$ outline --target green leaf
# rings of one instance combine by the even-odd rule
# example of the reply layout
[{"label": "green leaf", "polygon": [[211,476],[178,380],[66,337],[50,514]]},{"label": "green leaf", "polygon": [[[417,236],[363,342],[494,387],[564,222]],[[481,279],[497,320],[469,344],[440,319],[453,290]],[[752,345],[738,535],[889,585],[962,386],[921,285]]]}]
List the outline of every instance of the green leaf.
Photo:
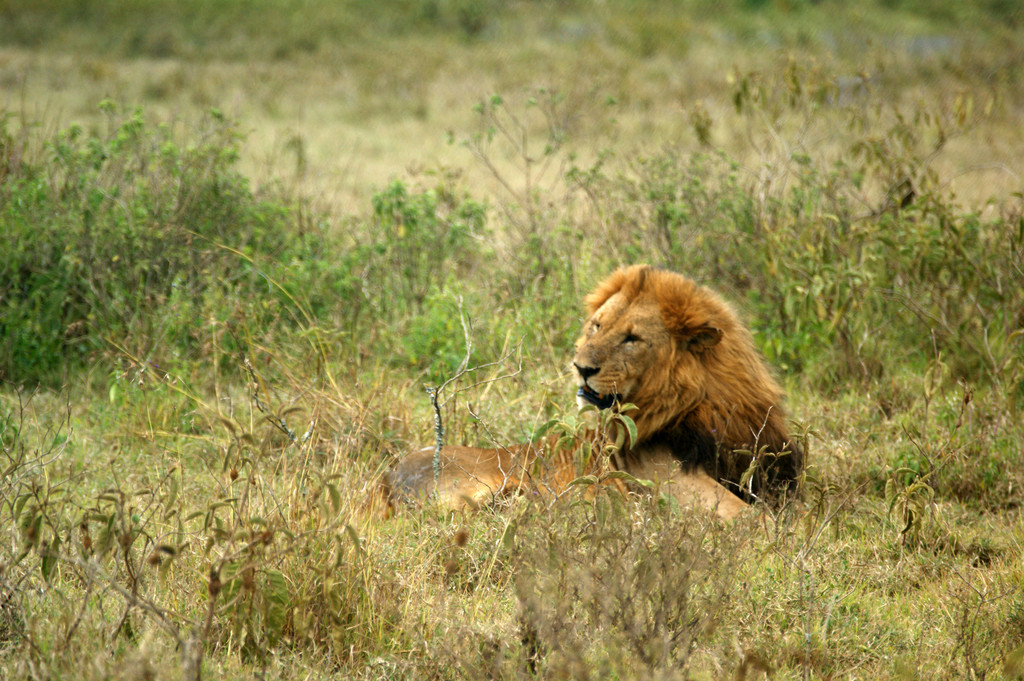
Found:
[{"label": "green leaf", "polygon": [[506,526],[502,534],[500,541],[503,548],[507,551],[513,551],[515,544],[516,524],[513,522],[509,522]]},{"label": "green leaf", "polygon": [[12,511],[13,519],[20,524],[20,517],[26,503],[29,499],[31,495],[27,494],[23,494],[16,499]]},{"label": "green leaf", "polygon": [[740,477],[739,486],[741,489],[745,489],[748,485],[758,467],[758,462],[756,457],[752,458],[749,466]]},{"label": "green leaf", "polygon": [[358,553],[362,553],[363,549],[362,548],[360,539],[356,530],[349,524],[345,524],[345,531],[353,543]]},{"label": "green leaf", "polygon": [[620,411],[618,418],[625,426],[629,436],[629,445],[631,449],[636,446],[636,443],[638,439],[638,430],[634,420],[630,417]]},{"label": "green leaf", "polygon": [[884,495],[885,500],[889,508],[889,513],[891,514],[897,493],[895,478],[891,477],[886,480]]},{"label": "green leaf", "polygon": [[558,423],[558,419],[551,419],[540,426],[532,430],[532,431],[529,435],[529,439],[532,443],[538,440],[553,427]]},{"label": "green leaf", "polygon": [[176,503],[179,491],[178,477],[173,474],[169,476],[169,487],[167,495],[164,501],[164,506],[169,511],[174,509],[170,508]]}]

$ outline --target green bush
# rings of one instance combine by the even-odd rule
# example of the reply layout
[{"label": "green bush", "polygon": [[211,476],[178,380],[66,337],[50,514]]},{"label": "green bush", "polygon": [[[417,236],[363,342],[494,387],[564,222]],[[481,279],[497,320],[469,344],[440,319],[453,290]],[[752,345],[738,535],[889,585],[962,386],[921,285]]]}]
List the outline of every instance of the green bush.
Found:
[{"label": "green bush", "polygon": [[[289,292],[270,283],[281,265],[304,261],[316,240],[293,235],[291,211],[285,203],[256,197],[235,167],[239,137],[235,127],[214,111],[191,142],[180,144],[167,126],[149,126],[138,111],[123,118],[106,104],[112,125],[109,135],[90,134],[73,126],[46,143],[46,158],[23,163],[4,176],[0,188],[4,208],[0,216],[0,273],[0,377],[13,382],[59,382],[67,372],[115,347],[124,347],[144,358],[157,351],[191,352],[197,348],[202,321],[211,318],[225,321],[240,315],[253,323],[268,324],[281,315],[280,306],[293,304]],[[302,287],[317,270],[288,269],[290,285]],[[254,305],[251,295],[264,289],[270,298]],[[262,269],[264,258],[271,258],[271,270]]]},{"label": "green bush", "polygon": [[[235,352],[254,338],[269,338],[277,329],[336,324],[354,347],[361,345],[361,330],[372,336],[399,335],[406,339],[403,355],[415,367],[451,367],[465,346],[457,312],[442,300],[456,301],[463,280],[486,256],[486,209],[443,180],[434,188],[417,192],[396,181],[373,197],[373,214],[340,236],[332,236],[322,218],[295,209],[296,200],[256,194],[235,167],[241,138],[233,124],[214,111],[188,141],[180,142],[169,127],[148,125],[139,110],[125,117],[104,103],[111,122],[109,135],[91,134],[73,126],[45,143],[46,157],[15,164],[18,155],[9,153],[0,188],[4,200],[0,228],[4,241],[0,263],[0,377],[16,383],[59,383],[75,370],[107,354],[128,353],[135,361],[164,361],[170,357],[208,362],[204,323],[226,324],[234,329],[218,352]],[[4,132],[4,150],[15,142]]]},{"label": "green bush", "polygon": [[444,185],[432,190],[410,192],[403,183],[396,181],[372,198],[373,216],[372,258],[367,277],[372,283],[382,314],[392,319],[411,312],[422,312],[424,303],[433,291],[443,289],[454,277],[465,276],[483,252],[482,241],[485,237],[486,211],[483,205],[458,195]]}]

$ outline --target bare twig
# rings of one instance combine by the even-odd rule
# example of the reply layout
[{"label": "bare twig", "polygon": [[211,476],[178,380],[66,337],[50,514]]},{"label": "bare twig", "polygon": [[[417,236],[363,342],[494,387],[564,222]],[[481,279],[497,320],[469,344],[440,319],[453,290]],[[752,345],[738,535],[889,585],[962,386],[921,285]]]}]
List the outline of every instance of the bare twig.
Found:
[{"label": "bare twig", "polygon": [[[292,443],[299,443],[299,439],[294,432],[281,417],[271,413],[263,403],[259,396],[260,386],[260,382],[257,377],[254,369],[248,357],[243,357],[243,365],[250,377],[251,381],[251,396],[259,411],[264,414],[268,421],[282,432],[288,436]],[[308,433],[303,436],[303,442],[308,437]],[[314,424],[310,424],[311,431]]]},{"label": "bare twig", "polygon": [[514,353],[519,351],[519,345],[505,353],[498,360],[471,367],[469,365],[473,347],[472,338],[472,325],[464,313],[462,297],[458,297],[459,311],[465,342],[465,354],[454,375],[439,386],[424,386],[430,400],[434,415],[435,447],[432,464],[435,484],[439,478],[441,473],[442,450],[444,446],[445,430],[441,410],[461,392],[518,375],[521,371],[521,361],[515,371],[502,376],[485,379],[464,387],[455,389],[447,398],[442,401],[442,396],[450,385],[454,385],[465,376],[477,371],[502,364]]}]

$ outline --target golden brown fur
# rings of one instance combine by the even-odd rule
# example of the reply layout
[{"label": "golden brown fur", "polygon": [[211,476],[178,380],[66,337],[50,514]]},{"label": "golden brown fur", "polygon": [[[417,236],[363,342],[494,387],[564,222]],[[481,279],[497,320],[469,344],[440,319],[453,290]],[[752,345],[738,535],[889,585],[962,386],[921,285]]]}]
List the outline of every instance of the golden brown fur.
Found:
[{"label": "golden brown fur", "polygon": [[[681,501],[715,509],[721,517],[732,518],[744,509],[743,501],[793,488],[803,465],[803,453],[788,435],[781,403],[782,393],[755,349],[749,332],[719,296],[678,274],[645,266],[635,266],[615,271],[586,298],[587,319],[572,362],[580,403],[594,403],[603,409],[629,403],[637,407],[627,414],[635,420],[638,436],[635,446],[616,451],[610,463],[638,478],[656,480]],[[433,447],[412,453],[398,463],[385,480],[391,499],[436,494],[437,500],[454,508],[486,502],[493,497],[519,491],[560,493],[581,472],[566,451],[547,457],[543,444],[499,449],[444,447],[441,477],[433,479]]]}]

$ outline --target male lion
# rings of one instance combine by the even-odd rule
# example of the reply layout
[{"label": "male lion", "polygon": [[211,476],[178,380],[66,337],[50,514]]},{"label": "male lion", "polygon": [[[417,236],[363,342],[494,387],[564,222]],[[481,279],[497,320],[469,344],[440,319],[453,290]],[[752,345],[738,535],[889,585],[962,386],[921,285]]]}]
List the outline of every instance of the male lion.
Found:
[{"label": "male lion", "polygon": [[[611,456],[608,463],[639,480],[652,480],[683,503],[707,507],[728,520],[739,514],[750,500],[793,488],[803,465],[803,452],[787,433],[781,391],[754,347],[750,334],[727,304],[711,291],[678,274],[642,265],[616,270],[586,298],[587,317],[572,363],[579,405],[592,404],[603,410],[632,403],[637,436],[632,447],[628,442]],[[435,495],[438,502],[456,509],[520,490],[561,493],[578,474],[571,452],[544,457],[545,442],[498,449],[444,446],[440,474],[435,481],[433,446],[405,456],[385,478],[385,489],[392,504],[398,498]]]}]

